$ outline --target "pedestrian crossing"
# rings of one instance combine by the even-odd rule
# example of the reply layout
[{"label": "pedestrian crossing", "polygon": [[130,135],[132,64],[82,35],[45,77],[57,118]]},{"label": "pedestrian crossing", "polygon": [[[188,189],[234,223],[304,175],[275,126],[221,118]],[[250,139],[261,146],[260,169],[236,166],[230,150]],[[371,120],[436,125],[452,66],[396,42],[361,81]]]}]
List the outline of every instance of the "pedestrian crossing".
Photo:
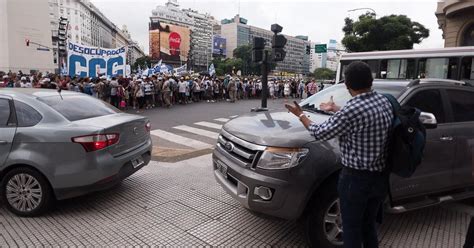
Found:
[{"label": "pedestrian crossing", "polygon": [[[163,154],[163,151],[169,151],[173,149],[175,143],[176,149],[186,147],[188,148],[188,153],[209,149],[212,149],[215,145],[221,129],[224,124],[234,118],[239,117],[236,115],[225,118],[218,118],[211,120],[195,122],[195,123],[188,125],[178,125],[166,130],[156,129],[151,131],[151,135],[155,137],[154,148],[162,151],[160,154]],[[183,155],[181,151],[180,156]],[[174,156],[171,153],[170,156]]]},{"label": "pedestrian crossing", "polygon": [[194,124],[205,127],[209,127],[208,128],[220,130],[221,129],[223,125],[221,124],[217,124],[209,122],[204,121],[195,123]]},{"label": "pedestrian crossing", "polygon": [[171,141],[177,142],[181,144],[185,144],[186,146],[198,149],[208,149],[214,147],[210,144],[206,143],[196,140],[181,136],[173,133],[157,129],[159,130],[152,130],[151,133],[153,135],[166,140]]}]

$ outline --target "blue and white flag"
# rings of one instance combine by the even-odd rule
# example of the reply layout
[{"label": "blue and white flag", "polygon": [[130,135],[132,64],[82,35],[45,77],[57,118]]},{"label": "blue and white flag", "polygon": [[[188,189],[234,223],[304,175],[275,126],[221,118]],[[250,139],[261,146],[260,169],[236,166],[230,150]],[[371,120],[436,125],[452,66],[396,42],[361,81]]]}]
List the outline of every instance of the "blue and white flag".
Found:
[{"label": "blue and white flag", "polygon": [[138,66],[137,73],[139,75],[141,75],[142,74],[142,70],[140,66]]},{"label": "blue and white flag", "polygon": [[168,73],[169,71],[169,69],[167,65],[166,64],[162,64],[160,67],[160,72],[163,73]]},{"label": "blue and white flag", "polygon": [[209,67],[208,72],[210,76],[212,76],[216,73],[215,68],[213,63],[211,63],[211,65]]},{"label": "blue and white flag", "polygon": [[162,65],[162,60],[161,60],[151,68],[153,68],[153,73],[159,73]]},{"label": "blue and white flag", "polygon": [[182,66],[174,69],[177,74],[181,74],[187,71],[187,64],[186,64]]}]

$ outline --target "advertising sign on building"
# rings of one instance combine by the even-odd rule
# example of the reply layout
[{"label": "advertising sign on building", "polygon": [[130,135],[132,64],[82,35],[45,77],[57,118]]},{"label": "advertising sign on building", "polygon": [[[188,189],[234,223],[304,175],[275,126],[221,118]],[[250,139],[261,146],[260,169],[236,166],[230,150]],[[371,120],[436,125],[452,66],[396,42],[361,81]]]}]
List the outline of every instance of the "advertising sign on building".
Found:
[{"label": "advertising sign on building", "polygon": [[177,62],[181,61],[186,62],[188,58],[188,54],[190,49],[190,32],[189,28],[169,24],[161,23],[154,23],[150,25],[149,35],[150,51],[150,56],[155,60],[161,60],[168,63]]},{"label": "advertising sign on building", "polygon": [[126,47],[122,47],[114,49],[108,49],[96,47],[83,46],[75,43],[69,42],[68,47],[68,73],[70,76],[89,77],[96,77],[100,75],[103,75],[111,77],[119,75],[124,75],[126,72],[126,59],[127,51]]},{"label": "advertising sign on building", "polygon": [[226,53],[226,39],[219,36],[214,36],[213,39],[213,54],[218,55],[225,55]]}]

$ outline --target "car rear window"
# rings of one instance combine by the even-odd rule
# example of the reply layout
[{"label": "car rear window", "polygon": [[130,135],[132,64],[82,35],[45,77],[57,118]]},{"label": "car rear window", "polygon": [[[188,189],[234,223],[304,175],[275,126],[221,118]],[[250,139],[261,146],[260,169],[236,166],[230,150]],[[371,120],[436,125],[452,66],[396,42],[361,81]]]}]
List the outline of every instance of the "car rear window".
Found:
[{"label": "car rear window", "polygon": [[85,95],[63,95],[62,98],[58,95],[59,96],[52,96],[39,98],[39,100],[51,107],[62,115],[70,121],[74,121],[97,117],[119,113],[120,111],[107,103],[92,97]]}]

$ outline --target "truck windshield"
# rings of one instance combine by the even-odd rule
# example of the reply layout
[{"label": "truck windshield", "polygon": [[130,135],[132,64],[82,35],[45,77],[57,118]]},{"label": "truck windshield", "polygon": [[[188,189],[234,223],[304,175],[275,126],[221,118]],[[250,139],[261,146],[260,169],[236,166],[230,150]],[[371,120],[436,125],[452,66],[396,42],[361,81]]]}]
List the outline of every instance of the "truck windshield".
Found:
[{"label": "truck windshield", "polygon": [[[319,108],[320,104],[328,102],[332,95],[334,103],[338,106],[343,107],[352,97],[344,84],[337,84],[325,89],[306,99],[300,102],[300,106],[303,106],[311,108]],[[400,96],[405,87],[399,86],[395,86],[391,85],[389,86],[378,84],[374,84],[373,87],[374,91],[384,94],[390,94],[397,98]]]}]

